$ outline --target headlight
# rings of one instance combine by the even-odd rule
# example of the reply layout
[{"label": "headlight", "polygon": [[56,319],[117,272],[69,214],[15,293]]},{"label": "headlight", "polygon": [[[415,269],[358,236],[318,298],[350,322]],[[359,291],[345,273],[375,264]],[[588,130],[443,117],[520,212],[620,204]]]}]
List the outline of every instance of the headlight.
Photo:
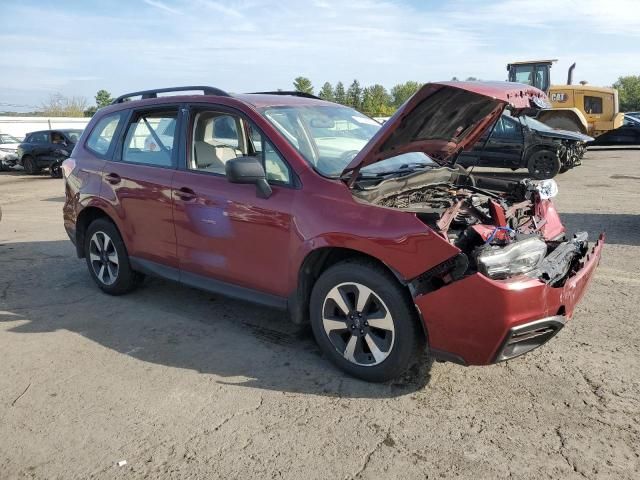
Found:
[{"label": "headlight", "polygon": [[504,247],[490,247],[480,253],[476,259],[479,271],[489,277],[496,279],[504,279],[512,276],[529,272],[537,268],[545,257],[547,250],[547,246],[545,242],[536,237],[532,237],[524,240],[514,242]]},{"label": "headlight", "polygon": [[555,197],[558,193],[558,186],[554,179],[548,179],[547,180],[543,180],[538,183],[535,190],[539,193],[541,199],[549,199]]}]

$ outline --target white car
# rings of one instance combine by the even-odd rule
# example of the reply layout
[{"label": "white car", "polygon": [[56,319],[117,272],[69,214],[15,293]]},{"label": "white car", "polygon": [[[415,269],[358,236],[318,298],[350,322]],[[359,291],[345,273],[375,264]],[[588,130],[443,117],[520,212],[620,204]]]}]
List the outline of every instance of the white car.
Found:
[{"label": "white car", "polygon": [[8,168],[16,165],[18,160],[17,149],[21,141],[17,138],[7,134],[0,133],[0,171],[8,169]]}]

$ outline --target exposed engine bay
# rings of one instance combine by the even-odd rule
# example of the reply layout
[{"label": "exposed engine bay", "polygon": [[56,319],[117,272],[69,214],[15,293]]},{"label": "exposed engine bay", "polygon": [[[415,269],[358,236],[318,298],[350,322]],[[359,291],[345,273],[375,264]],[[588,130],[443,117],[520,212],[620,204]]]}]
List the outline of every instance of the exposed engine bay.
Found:
[{"label": "exposed engine bay", "polygon": [[423,172],[384,180],[375,185],[361,185],[353,192],[357,198],[382,207],[404,210],[413,213],[434,231],[463,252],[465,258],[456,260],[467,265],[451,266],[457,275],[480,272],[491,278],[503,279],[522,274],[536,277],[554,286],[562,286],[587,250],[587,233],[581,233],[567,242],[565,238],[565,230],[550,199],[558,191],[554,181],[510,180],[478,175],[470,175],[463,169],[437,168]]}]

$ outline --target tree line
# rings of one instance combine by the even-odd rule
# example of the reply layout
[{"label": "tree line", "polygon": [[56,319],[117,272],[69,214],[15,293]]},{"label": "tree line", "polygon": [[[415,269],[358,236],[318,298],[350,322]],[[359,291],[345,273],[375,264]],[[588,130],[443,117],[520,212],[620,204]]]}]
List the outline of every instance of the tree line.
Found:
[{"label": "tree line", "polygon": [[[329,82],[325,82],[317,93],[310,79],[300,76],[293,80],[294,91],[315,95],[323,99],[354,108],[370,116],[389,116],[408,99],[421,88],[422,84],[415,81],[409,81],[395,85],[389,90],[379,84],[364,87],[356,78],[345,89],[345,84],[340,81],[333,85]],[[95,105],[89,106],[85,97],[66,97],[58,93],[51,95],[48,101],[42,104],[36,115],[77,117],[82,116],[92,117],[97,110],[110,104],[113,100],[111,94],[107,90],[101,89],[95,95]],[[640,75],[621,76],[613,85],[619,92],[620,111],[640,111]],[[465,81],[477,81],[476,77],[468,77]],[[459,80],[453,76],[454,81]]]},{"label": "tree line", "polygon": [[[408,81],[394,86],[388,91],[384,86],[377,84],[363,87],[358,80],[354,79],[352,83],[346,88],[344,83],[340,81],[333,86],[330,82],[325,82],[317,93],[320,98],[354,108],[370,116],[391,116],[395,110],[420,89],[423,84],[415,81]],[[293,81],[294,90],[303,93],[316,94],[310,79],[300,76]]]}]

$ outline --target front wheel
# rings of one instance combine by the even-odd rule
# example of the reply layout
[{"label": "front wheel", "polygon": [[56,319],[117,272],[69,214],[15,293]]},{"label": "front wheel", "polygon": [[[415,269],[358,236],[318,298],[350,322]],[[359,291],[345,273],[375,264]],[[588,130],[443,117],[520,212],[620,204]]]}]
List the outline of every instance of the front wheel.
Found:
[{"label": "front wheel", "polygon": [[560,160],[556,152],[544,149],[533,152],[529,157],[527,164],[529,173],[533,178],[541,180],[546,179],[550,179],[554,177],[559,173],[561,166]]},{"label": "front wheel", "polygon": [[115,225],[106,219],[98,219],[91,223],[86,232],[84,250],[87,264],[92,277],[100,289],[111,295],[121,295],[134,289],[143,277],[132,270],[124,243]]},{"label": "front wheel", "polygon": [[325,355],[337,366],[351,375],[367,381],[382,382],[398,377],[416,361],[418,350],[423,341],[423,335],[419,326],[416,313],[408,294],[391,274],[374,263],[363,261],[346,261],[330,268],[320,276],[313,288],[310,305],[311,324],[316,341]]}]

